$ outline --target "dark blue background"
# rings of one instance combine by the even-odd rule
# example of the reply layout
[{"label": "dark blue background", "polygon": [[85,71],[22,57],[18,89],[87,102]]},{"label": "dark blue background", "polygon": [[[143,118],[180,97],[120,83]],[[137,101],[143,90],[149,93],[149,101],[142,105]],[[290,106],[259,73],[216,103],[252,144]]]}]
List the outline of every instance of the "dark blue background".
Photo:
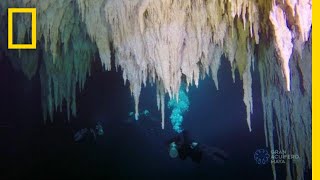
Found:
[{"label": "dark blue background", "polygon": [[[140,109],[149,109],[156,121],[148,121],[128,122],[128,113],[134,109],[134,103],[129,91],[128,84],[124,87],[121,72],[103,72],[98,61],[93,64],[92,76],[88,78],[84,90],[78,94],[78,116],[68,123],[65,111],[55,113],[55,122],[44,124],[42,119],[40,82],[38,73],[30,82],[20,71],[14,70],[7,59],[2,55],[0,62],[0,80],[1,84],[0,93],[0,161],[1,179],[34,177],[49,179],[73,177],[84,178],[113,177],[112,179],[132,178],[147,179],[175,179],[273,179],[270,165],[257,165],[253,157],[254,153],[257,149],[266,148],[263,126],[263,119],[260,90],[259,76],[257,71],[253,71],[253,93],[254,113],[251,117],[253,131],[249,132],[246,120],[246,113],[243,101],[243,92],[242,83],[236,71],[236,83],[232,81],[231,70],[229,62],[223,58],[219,73],[219,91],[217,91],[211,78],[200,81],[199,88],[191,87],[189,92],[190,102],[190,110],[186,113],[183,128],[189,131],[192,138],[202,144],[223,149],[229,156],[229,160],[223,164],[219,164],[211,159],[206,158],[198,165],[189,160],[170,159],[165,142],[175,135],[169,121],[170,110],[166,109],[166,125],[165,130],[161,130],[161,114],[157,111],[156,102],[156,92],[154,87],[143,88],[140,100]],[[98,138],[96,142],[74,143],[72,137],[74,132],[81,128],[93,126],[98,121],[102,122],[105,132],[104,136]],[[279,174],[278,179],[284,179],[283,174]]]}]

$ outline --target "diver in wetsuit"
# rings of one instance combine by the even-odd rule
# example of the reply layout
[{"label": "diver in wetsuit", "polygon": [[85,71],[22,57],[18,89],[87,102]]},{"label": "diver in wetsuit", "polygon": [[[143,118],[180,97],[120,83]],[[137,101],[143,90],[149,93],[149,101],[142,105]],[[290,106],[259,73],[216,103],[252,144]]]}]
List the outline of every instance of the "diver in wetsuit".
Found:
[{"label": "diver in wetsuit", "polygon": [[84,141],[88,142],[92,142],[96,141],[97,136],[102,136],[104,133],[103,128],[100,122],[98,122],[95,127],[96,128],[84,128],[77,131],[74,135],[74,141],[76,142],[80,142]]},{"label": "diver in wetsuit", "polygon": [[135,113],[133,112],[129,112],[128,116],[128,120],[126,121],[131,122],[133,122],[139,120],[143,120],[148,119],[155,120],[151,114],[149,110],[146,109],[144,110],[140,112],[139,111],[138,118],[137,120],[135,117]]},{"label": "diver in wetsuit", "polygon": [[172,158],[179,156],[180,159],[184,160],[188,157],[190,157],[191,158],[193,162],[200,163],[200,162],[202,158],[202,152],[200,148],[199,149],[199,144],[196,142],[192,142],[191,140],[188,132],[184,130],[175,137],[169,141],[169,153]]},{"label": "diver in wetsuit", "polygon": [[215,161],[220,162],[224,162],[227,158],[227,156],[222,150],[204,145],[200,145],[200,144],[196,142],[191,140],[189,133],[185,130],[182,131],[182,132],[178,134],[179,135],[175,137],[170,140],[167,144],[169,144],[169,153],[170,157],[175,158],[176,158],[178,155],[180,159],[184,160],[188,157],[190,157],[191,158],[193,162],[199,163],[203,159],[203,155],[205,154],[213,158]]}]

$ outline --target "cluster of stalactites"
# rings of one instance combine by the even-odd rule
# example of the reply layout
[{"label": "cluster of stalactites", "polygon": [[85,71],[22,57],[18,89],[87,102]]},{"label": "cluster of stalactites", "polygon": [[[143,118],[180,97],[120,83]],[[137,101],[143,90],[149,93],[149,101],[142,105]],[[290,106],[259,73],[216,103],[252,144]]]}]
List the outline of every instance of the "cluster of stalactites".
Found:
[{"label": "cluster of stalactites", "polygon": [[116,65],[123,69],[123,79],[130,81],[130,88],[136,103],[136,113],[138,110],[139,98],[142,84],[145,84],[149,78],[151,83],[157,81],[158,87],[158,104],[162,112],[162,119],[164,119],[164,97],[166,93],[173,99],[178,94],[181,82],[184,75],[187,85],[198,85],[199,78],[211,74],[218,90],[218,78],[217,76],[221,57],[224,53],[228,58],[232,66],[234,78],[235,69],[238,69],[241,77],[245,82],[243,88],[245,92],[244,101],[247,107],[248,114],[247,119],[250,131],[250,113],[252,113],[251,72],[251,62],[253,59],[253,44],[259,42],[259,31],[258,10],[255,1],[241,2],[212,0],[206,1],[176,0],[178,1],[163,0],[157,1],[145,0],[125,1],[127,0],[106,1],[105,7],[106,19],[110,25],[112,41],[115,49],[115,55]]},{"label": "cluster of stalactites", "polygon": [[[37,51],[29,51],[19,50],[19,53],[14,53],[15,51],[8,52],[14,63],[18,63],[25,74],[31,79],[38,69],[40,74],[42,92],[42,107],[45,122],[48,115],[52,121],[54,112],[58,110],[59,107],[62,112],[62,107],[66,106],[69,120],[71,112],[74,117],[76,114],[76,97],[77,87],[83,89],[87,76],[90,72],[91,62],[91,58],[95,50],[94,44],[88,39],[84,24],[79,16],[79,11],[74,5],[72,0],[49,0],[41,1],[23,0],[17,1],[1,1],[0,7],[4,9],[10,7],[37,7],[37,41],[38,39]],[[31,26],[31,21],[22,15],[14,17],[14,26],[17,26],[17,42],[23,42],[26,35],[30,34]],[[42,49],[44,53],[37,53]],[[16,60],[17,54],[20,59]],[[3,13],[2,17],[7,17]]]},{"label": "cluster of stalactites", "polygon": [[110,48],[109,35],[107,26],[107,22],[105,18],[105,14],[103,7],[105,3],[105,0],[77,0],[79,7],[82,19],[82,20],[86,25],[87,32],[91,38],[92,41],[96,43],[100,55],[100,59],[102,63],[102,64],[106,70],[111,70],[111,55]]},{"label": "cluster of stalactites", "polygon": [[[91,1],[79,0],[75,1],[69,0],[48,0],[44,1],[22,0],[13,2],[4,2],[2,6],[13,7],[18,5],[37,6],[38,22],[37,30],[39,42],[44,37],[45,50],[51,54],[53,63],[63,54],[70,50],[68,45],[73,42],[72,38],[73,32],[80,31],[85,26],[86,32],[97,46],[102,63],[108,71],[111,67],[109,42],[112,41],[115,52],[115,64],[122,68],[124,81],[129,81],[131,91],[136,103],[136,112],[138,112],[139,98],[142,84],[146,85],[148,78],[151,83],[158,83],[158,96],[160,107],[164,107],[161,102],[167,92],[171,98],[177,96],[183,75],[188,85],[198,85],[199,78],[211,74],[218,90],[218,79],[217,74],[220,64],[221,55],[225,55],[231,63],[233,76],[236,68],[243,82],[244,96],[244,101],[247,111],[247,120],[250,131],[250,113],[252,113],[251,68],[253,61],[253,42],[259,43],[259,34],[261,27],[260,20],[265,18],[259,11],[264,12],[268,8],[262,1],[248,0],[198,0],[194,1],[190,0],[131,0],[95,0]],[[290,90],[290,75],[289,60],[292,53],[293,41],[302,46],[303,42],[307,41],[311,26],[311,0],[273,1],[268,18],[274,31],[274,40],[286,81],[287,90]],[[20,22],[18,39],[23,39],[26,30]],[[82,20],[75,20],[80,13]],[[60,50],[59,46],[63,46],[63,53]],[[164,120],[164,110],[162,109],[163,118]]]},{"label": "cluster of stalactites", "polygon": [[[285,160],[287,173],[287,179],[304,179],[305,168],[311,168],[311,83],[311,44],[309,40],[301,51],[294,50],[290,61],[291,75],[291,91],[286,93],[286,87],[281,84],[286,81],[282,77],[283,75],[281,71],[282,66],[281,62],[273,63],[276,56],[274,45],[264,45],[259,47],[259,59],[258,64],[260,76],[262,102],[264,115],[266,143],[270,147],[271,151],[278,150],[285,150],[287,155],[294,155],[299,158]],[[276,165],[272,163],[272,168],[275,180],[276,178]]]},{"label": "cluster of stalactites", "polygon": [[[297,48],[302,49],[303,43],[307,41],[309,37],[310,32],[312,23],[312,0],[285,0],[287,1],[274,2],[269,16],[274,32],[274,36],[275,46],[278,52],[281,62],[282,70],[284,75],[286,79],[286,89],[290,92],[290,72],[289,61],[291,57],[294,45],[293,42],[294,41],[301,46]],[[299,53],[301,54],[301,49]]]},{"label": "cluster of stalactites", "polygon": [[[79,12],[77,8],[74,8],[74,4],[70,0],[68,4],[63,4],[67,1],[45,1],[49,4],[45,4],[45,2],[41,1],[43,6],[38,10],[39,16],[38,20],[41,24],[38,27],[42,33],[38,33],[44,37],[44,48],[46,51],[42,59],[44,60],[40,68],[40,72],[42,91],[42,103],[45,121],[48,113],[51,120],[53,120],[53,112],[58,110],[58,106],[62,111],[62,106],[65,105],[68,113],[68,119],[70,119],[70,111],[74,117],[76,114],[76,93],[78,89],[83,89],[88,74],[90,74],[91,62],[92,56],[96,50],[94,45],[87,36],[87,32],[81,18],[78,16]],[[46,23],[46,21],[50,21],[50,23]]]},{"label": "cluster of stalactites", "polygon": [[[129,81],[131,91],[136,103],[136,112],[138,112],[139,98],[142,84],[146,85],[148,79],[152,83],[157,82],[160,96],[163,100],[166,93],[172,98],[177,96],[183,75],[188,85],[198,85],[199,78],[211,74],[218,90],[218,72],[221,56],[225,55],[231,63],[233,76],[237,68],[243,82],[244,96],[244,101],[247,111],[247,120],[250,131],[250,113],[252,113],[251,72],[251,67],[253,60],[253,43],[259,44],[259,34],[261,27],[260,21],[265,21],[266,17],[262,16],[261,12],[265,12],[269,7],[261,1],[251,0],[198,0],[194,1],[190,0],[131,0],[95,0],[91,1],[81,0],[74,1],[52,0],[41,1],[23,0],[14,2],[5,2],[5,6],[11,7],[19,4],[37,7],[38,21],[38,41],[44,36],[45,50],[51,54],[53,62],[62,55],[59,48],[62,44],[64,52],[70,50],[68,45],[72,39],[72,32],[86,27],[86,32],[97,47],[102,63],[107,71],[111,69],[109,45],[111,41],[115,50],[115,64],[122,68],[124,81]],[[291,56],[293,46],[292,39],[296,40],[297,44],[306,41],[311,27],[311,0],[295,0],[289,1],[273,2],[268,18],[274,31],[274,38],[286,83],[287,90],[290,90],[290,75],[289,60]],[[73,23],[80,13],[84,26],[79,23]],[[24,28],[19,28],[21,32],[17,38],[24,39]]]}]

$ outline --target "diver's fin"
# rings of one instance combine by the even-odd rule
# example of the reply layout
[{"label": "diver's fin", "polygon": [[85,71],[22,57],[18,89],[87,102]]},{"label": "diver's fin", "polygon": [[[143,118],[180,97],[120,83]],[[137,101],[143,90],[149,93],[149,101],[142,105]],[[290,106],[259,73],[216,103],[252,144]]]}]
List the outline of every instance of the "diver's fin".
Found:
[{"label": "diver's fin", "polygon": [[228,160],[228,155],[222,150],[218,148],[209,146],[204,144],[202,144],[201,146],[200,144],[200,149],[207,155],[213,159],[215,161],[219,163],[217,164],[224,164],[225,161]]}]

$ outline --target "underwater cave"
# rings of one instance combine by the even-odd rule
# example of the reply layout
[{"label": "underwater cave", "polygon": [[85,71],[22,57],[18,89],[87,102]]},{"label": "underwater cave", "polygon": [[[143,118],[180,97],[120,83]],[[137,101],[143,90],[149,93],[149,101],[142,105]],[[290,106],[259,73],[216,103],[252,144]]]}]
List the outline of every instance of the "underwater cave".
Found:
[{"label": "underwater cave", "polygon": [[[311,90],[312,0],[275,1],[253,0],[46,0],[39,1],[31,0],[0,1],[0,18],[6,20],[0,23],[1,40],[0,71],[0,128],[1,156],[4,172],[0,177],[9,178],[40,177],[98,178],[102,177],[120,179],[137,178],[236,179],[311,179]],[[185,140],[185,131],[193,138],[192,143],[188,143],[187,160],[182,157],[184,144],[169,140],[176,136]],[[12,13],[11,8],[36,8],[36,14]],[[13,44],[32,44],[34,39],[36,48],[24,49],[10,47],[11,40]],[[201,152],[201,162],[196,164],[192,152]],[[220,158],[212,154],[220,152]],[[36,27],[33,21],[36,16]]]}]

